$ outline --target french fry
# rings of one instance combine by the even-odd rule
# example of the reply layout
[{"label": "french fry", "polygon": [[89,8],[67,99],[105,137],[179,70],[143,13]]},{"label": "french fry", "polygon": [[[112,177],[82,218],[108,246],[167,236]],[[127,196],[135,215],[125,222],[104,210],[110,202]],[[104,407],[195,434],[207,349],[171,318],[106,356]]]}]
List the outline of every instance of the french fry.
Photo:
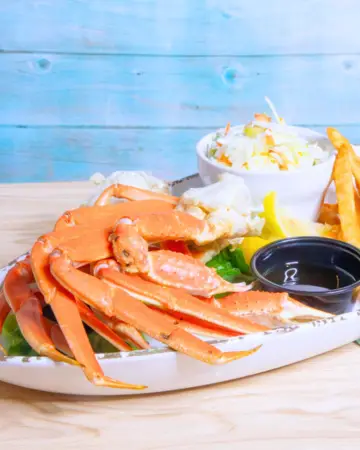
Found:
[{"label": "french fry", "polygon": [[334,128],[328,127],[327,132],[328,136],[334,146],[337,150],[347,154],[350,160],[351,172],[355,180],[356,189],[355,187],[354,190],[355,207],[357,219],[357,225],[360,225],[360,199],[359,195],[360,189],[360,157],[355,153],[354,149],[349,140],[344,137],[339,131]]},{"label": "french fry", "polygon": [[[319,209],[318,222],[322,223],[326,224],[324,223],[332,224],[331,222],[327,222],[327,220],[335,221],[335,218],[333,217],[334,213],[331,213],[331,217],[329,217],[330,212],[328,206],[329,204],[325,200],[331,185],[334,180],[334,167],[333,167],[330,179],[329,180],[326,187],[323,192]],[[336,205],[337,212],[336,210],[336,214],[338,214],[338,210]],[[337,222],[340,223],[340,221]]]},{"label": "french fry", "polygon": [[339,240],[343,240],[342,236],[341,225],[339,224],[335,224],[337,225],[326,225],[326,226],[322,235],[324,237],[326,237]]},{"label": "french fry", "polygon": [[356,198],[357,193],[353,182],[352,163],[352,159],[351,154],[348,150],[347,146],[340,140],[336,140],[338,153],[334,165],[334,179],[338,204],[338,209],[341,226],[343,240],[357,247],[360,247],[360,238],[358,214],[356,206],[357,203]]},{"label": "french fry", "polygon": [[355,152],[349,140],[344,137],[339,131],[335,129],[330,127],[327,131],[328,136],[334,146],[338,151],[341,147],[344,151],[348,151],[351,156],[351,166],[353,175],[355,179],[357,189],[360,190],[360,158]]},{"label": "french fry", "polygon": [[334,128],[330,127],[327,128],[327,133],[330,140],[334,146],[338,151],[342,148],[344,148],[344,147],[352,153],[353,149],[351,144],[339,131]]},{"label": "french fry", "polygon": [[336,204],[323,203],[320,209],[320,213],[318,218],[318,222],[325,224],[332,225],[336,225],[340,224],[340,221],[338,213],[338,205]]},{"label": "french fry", "polygon": [[360,190],[360,160],[353,149],[352,147],[351,149],[351,158],[352,172],[355,179],[356,187],[359,192]]}]

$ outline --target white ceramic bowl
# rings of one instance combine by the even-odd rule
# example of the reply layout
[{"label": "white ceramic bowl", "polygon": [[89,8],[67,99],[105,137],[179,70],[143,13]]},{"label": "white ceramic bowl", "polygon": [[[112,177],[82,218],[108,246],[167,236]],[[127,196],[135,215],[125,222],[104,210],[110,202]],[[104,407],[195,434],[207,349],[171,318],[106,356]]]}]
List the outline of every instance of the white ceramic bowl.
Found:
[{"label": "white ceramic bowl", "polygon": [[[197,151],[198,171],[203,183],[207,185],[218,181],[219,174],[226,172],[241,176],[250,190],[252,197],[256,206],[261,206],[264,196],[271,191],[276,191],[279,204],[291,217],[307,220],[317,220],[322,195],[330,179],[335,158],[333,146],[326,136],[307,128],[297,127],[288,127],[311,142],[316,142],[324,149],[328,150],[331,154],[327,160],[310,168],[293,171],[286,171],[276,172],[237,170],[228,167],[209,159],[206,155],[208,149],[216,132],[211,133],[203,137],[197,144]],[[233,128],[242,129],[245,125],[240,125]],[[276,127],[276,124],[269,124],[269,127]]]}]

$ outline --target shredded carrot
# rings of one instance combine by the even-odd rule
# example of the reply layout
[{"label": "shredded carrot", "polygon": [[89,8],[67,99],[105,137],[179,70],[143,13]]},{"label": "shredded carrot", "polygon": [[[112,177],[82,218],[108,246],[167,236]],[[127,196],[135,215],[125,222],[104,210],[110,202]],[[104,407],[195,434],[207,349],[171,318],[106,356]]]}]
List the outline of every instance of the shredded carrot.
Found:
[{"label": "shredded carrot", "polygon": [[266,145],[270,146],[274,146],[275,144],[275,143],[274,139],[272,135],[266,135],[265,137],[265,141]]},{"label": "shredded carrot", "polygon": [[255,113],[254,116],[255,120],[269,122],[271,122],[271,118],[269,116],[264,113],[260,114],[262,113]]},{"label": "shredded carrot", "polygon": [[224,154],[223,154],[218,158],[218,162],[220,162],[229,166],[232,166],[232,164],[228,157]]},{"label": "shredded carrot", "polygon": [[[275,150],[270,150],[269,153],[274,155],[274,156],[278,163],[279,163],[280,169],[284,170],[288,170],[288,165],[289,167],[290,162],[286,156],[282,154]],[[278,162],[278,157],[281,160],[279,161]],[[276,154],[276,158],[275,156]]]},{"label": "shredded carrot", "polygon": [[221,147],[224,145],[222,144],[221,143],[217,141],[217,143],[216,141],[217,146]]},{"label": "shredded carrot", "polygon": [[231,126],[230,122],[228,123],[227,123],[224,134],[225,134],[225,137],[227,135],[229,131]]}]

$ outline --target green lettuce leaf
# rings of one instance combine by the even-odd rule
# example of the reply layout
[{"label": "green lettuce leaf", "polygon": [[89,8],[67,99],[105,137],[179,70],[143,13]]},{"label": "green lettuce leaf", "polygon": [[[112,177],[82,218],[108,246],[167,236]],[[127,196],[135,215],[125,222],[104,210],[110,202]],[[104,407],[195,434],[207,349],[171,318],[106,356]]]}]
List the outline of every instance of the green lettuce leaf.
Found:
[{"label": "green lettuce leaf", "polygon": [[[3,345],[9,356],[39,356],[30,346],[24,338],[18,325],[14,314],[9,314],[4,323],[1,335],[3,341]],[[107,353],[118,352],[119,350],[95,332],[91,331],[88,335],[91,344],[95,353]],[[134,346],[129,343],[132,348]]]},{"label": "green lettuce leaf", "polygon": [[241,249],[238,248],[234,250],[231,250],[230,247],[227,247],[205,264],[215,269],[218,274],[227,281],[232,282],[239,282],[244,281],[248,283],[252,282],[255,279],[251,273],[250,267],[246,262],[243,254]]},{"label": "green lettuce leaf", "polygon": [[[93,331],[88,334],[89,340],[95,353],[110,353],[119,352],[119,350],[105,339],[96,333],[96,332]],[[127,342],[130,347],[134,350],[138,349],[131,342]]]},{"label": "green lettuce leaf", "polygon": [[14,314],[9,314],[4,323],[1,336],[2,336],[4,348],[5,348],[9,356],[39,356],[30,346],[24,338],[18,325]]},{"label": "green lettuce leaf", "polygon": [[88,334],[89,340],[92,346],[95,353],[109,353],[118,352],[119,350],[106,340],[95,332],[92,332]]}]

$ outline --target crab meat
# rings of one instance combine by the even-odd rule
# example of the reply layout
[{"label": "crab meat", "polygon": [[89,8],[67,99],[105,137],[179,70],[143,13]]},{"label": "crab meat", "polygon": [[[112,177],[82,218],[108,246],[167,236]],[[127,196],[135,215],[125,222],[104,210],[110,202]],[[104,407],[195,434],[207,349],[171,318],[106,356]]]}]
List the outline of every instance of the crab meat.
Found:
[{"label": "crab meat", "polygon": [[[222,239],[225,244],[232,245],[233,241],[241,237],[261,234],[262,228],[264,224],[264,219],[260,218],[256,210],[253,205],[251,195],[242,178],[228,173],[220,174],[218,182],[201,188],[192,188],[187,191],[180,197],[176,210],[185,212],[199,219],[206,221],[216,237]],[[213,244],[209,243],[207,251],[210,251]],[[214,246],[218,245],[213,238]],[[202,253],[201,247],[198,252]]]}]

